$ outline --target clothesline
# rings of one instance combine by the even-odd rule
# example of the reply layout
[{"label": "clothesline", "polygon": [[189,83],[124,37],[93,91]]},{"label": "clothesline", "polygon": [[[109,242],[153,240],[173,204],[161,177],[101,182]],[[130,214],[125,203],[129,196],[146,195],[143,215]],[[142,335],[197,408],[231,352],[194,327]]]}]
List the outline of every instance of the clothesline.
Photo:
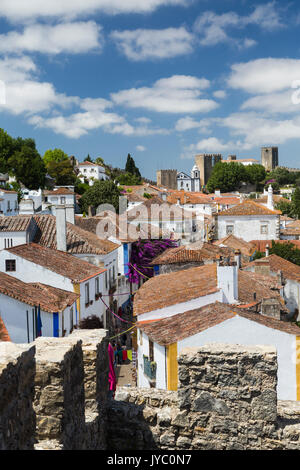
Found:
[{"label": "clothesline", "polygon": [[108,305],[106,304],[102,298],[101,296],[100,298],[101,300],[108,310],[116,317],[121,321],[125,323],[128,323],[133,324],[133,322],[128,321],[124,320],[120,317],[114,312],[110,309]]}]

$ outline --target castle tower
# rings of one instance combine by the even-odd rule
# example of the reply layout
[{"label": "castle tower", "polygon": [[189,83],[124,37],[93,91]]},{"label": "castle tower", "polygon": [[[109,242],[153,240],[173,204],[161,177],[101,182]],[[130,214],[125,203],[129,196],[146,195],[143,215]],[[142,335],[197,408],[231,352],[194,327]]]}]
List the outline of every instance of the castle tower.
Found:
[{"label": "castle tower", "polygon": [[160,186],[165,187],[169,189],[173,189],[176,190],[177,188],[177,170],[159,170],[156,172],[157,178],[157,186]]},{"label": "castle tower", "polygon": [[211,175],[214,165],[222,160],[222,155],[220,154],[200,154],[195,156],[195,162],[200,172],[200,183],[201,187],[206,186],[207,183]]},{"label": "castle tower", "polygon": [[261,164],[265,167],[266,171],[271,171],[275,169],[279,164],[278,147],[262,147],[261,152]]}]

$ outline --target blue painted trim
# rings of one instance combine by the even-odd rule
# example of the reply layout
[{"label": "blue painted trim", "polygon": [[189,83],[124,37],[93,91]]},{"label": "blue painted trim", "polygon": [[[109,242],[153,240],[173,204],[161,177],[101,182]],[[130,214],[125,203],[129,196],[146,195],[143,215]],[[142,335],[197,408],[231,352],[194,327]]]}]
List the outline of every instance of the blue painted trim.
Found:
[{"label": "blue painted trim", "polygon": [[53,313],[53,337],[59,337],[59,314],[57,313]]},{"label": "blue painted trim", "polygon": [[124,271],[126,276],[128,276],[129,270],[128,272],[129,255],[128,244],[126,243],[123,244],[124,260]]},{"label": "blue painted trim", "polygon": [[154,275],[159,275],[159,265],[154,265]]}]

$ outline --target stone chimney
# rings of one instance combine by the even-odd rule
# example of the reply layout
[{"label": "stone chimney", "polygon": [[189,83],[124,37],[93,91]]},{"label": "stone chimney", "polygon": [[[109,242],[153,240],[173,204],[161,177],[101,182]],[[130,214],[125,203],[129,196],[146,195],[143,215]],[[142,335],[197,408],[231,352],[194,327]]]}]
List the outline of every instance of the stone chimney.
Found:
[{"label": "stone chimney", "polygon": [[59,205],[55,207],[56,213],[56,230],[57,250],[58,250],[66,252],[67,250],[67,238],[66,217],[66,207],[63,205]]},{"label": "stone chimney", "polygon": [[271,274],[271,270],[269,262],[269,260],[265,258],[261,258],[263,259],[256,260],[255,263],[255,267],[254,272],[265,276],[270,276]]},{"label": "stone chimney", "polygon": [[281,320],[281,306],[279,300],[275,298],[271,298],[267,299],[263,299],[261,305],[261,315],[275,319],[280,320]]},{"label": "stone chimney", "polygon": [[270,183],[268,190],[268,194],[267,207],[269,210],[274,210],[274,206],[273,193],[273,189]]},{"label": "stone chimney", "polygon": [[74,204],[67,204],[66,206],[65,204],[66,212],[66,221],[74,225],[75,223],[75,209]]},{"label": "stone chimney", "polygon": [[214,191],[215,197],[221,197],[221,191],[219,189],[215,189],[215,193]]},{"label": "stone chimney", "polygon": [[223,302],[231,304],[234,303],[238,300],[238,267],[236,263],[226,264],[220,260],[217,264],[217,280],[218,288],[222,289],[223,293]]}]

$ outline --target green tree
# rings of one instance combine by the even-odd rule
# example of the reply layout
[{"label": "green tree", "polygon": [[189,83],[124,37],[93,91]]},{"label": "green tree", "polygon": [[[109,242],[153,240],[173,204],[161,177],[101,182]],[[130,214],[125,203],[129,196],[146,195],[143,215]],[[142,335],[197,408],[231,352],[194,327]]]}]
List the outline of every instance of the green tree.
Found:
[{"label": "green tree", "polygon": [[139,185],[142,183],[141,180],[141,178],[137,176],[130,173],[122,173],[114,179],[116,182],[122,185],[128,186],[132,186]]},{"label": "green tree", "polygon": [[93,161],[90,156],[89,153],[88,155],[84,160],[84,162],[89,162],[93,163]]},{"label": "green tree", "polygon": [[298,186],[295,190],[295,191],[292,196],[292,204],[293,216],[297,218],[298,220],[300,217],[300,189]]},{"label": "green tree", "polygon": [[121,194],[119,187],[110,180],[104,181],[96,181],[82,196],[80,200],[80,204],[82,211],[87,213],[90,206],[96,210],[98,206],[102,204],[110,204],[116,209],[117,213],[119,209],[119,197]]},{"label": "green tree", "polygon": [[257,185],[265,180],[266,176],[266,171],[264,167],[262,165],[258,164],[254,164],[245,167],[247,178],[247,182]]},{"label": "green tree", "polygon": [[58,162],[65,161],[63,160],[68,160],[68,156],[63,150],[55,148],[54,150],[50,149],[46,151],[43,157],[43,160],[46,167],[47,167],[49,163],[53,161]]},{"label": "green tree", "polygon": [[277,243],[273,241],[272,242],[272,246],[270,249],[270,254],[275,254],[295,264],[300,265],[300,251],[294,244],[287,242],[289,243]]},{"label": "green tree", "polygon": [[43,160],[35,147],[35,143],[30,139],[25,139],[23,142],[22,139],[18,138],[15,152],[13,154],[8,160],[9,171],[15,176],[18,183],[22,183],[27,189],[36,189],[43,188],[45,184],[46,170]]},{"label": "green tree", "polygon": [[9,170],[8,159],[13,155],[14,151],[14,140],[7,132],[0,128],[0,173],[7,173]]},{"label": "green tree", "polygon": [[234,162],[226,163],[222,162],[218,162],[214,167],[211,176],[208,181],[207,188],[209,192],[214,192],[217,188],[222,192],[228,192],[238,190],[240,187],[242,182],[247,182],[247,176],[246,167],[239,163]]},{"label": "green tree", "polygon": [[72,166],[71,162],[68,160],[64,160],[57,162],[53,160],[49,162],[47,167],[48,173],[55,181],[57,186],[68,185],[75,185],[77,177]]},{"label": "green tree", "polygon": [[128,154],[125,168],[125,172],[128,173],[129,173],[141,179],[141,175],[139,169],[136,167],[134,159],[132,158],[130,154]]}]

